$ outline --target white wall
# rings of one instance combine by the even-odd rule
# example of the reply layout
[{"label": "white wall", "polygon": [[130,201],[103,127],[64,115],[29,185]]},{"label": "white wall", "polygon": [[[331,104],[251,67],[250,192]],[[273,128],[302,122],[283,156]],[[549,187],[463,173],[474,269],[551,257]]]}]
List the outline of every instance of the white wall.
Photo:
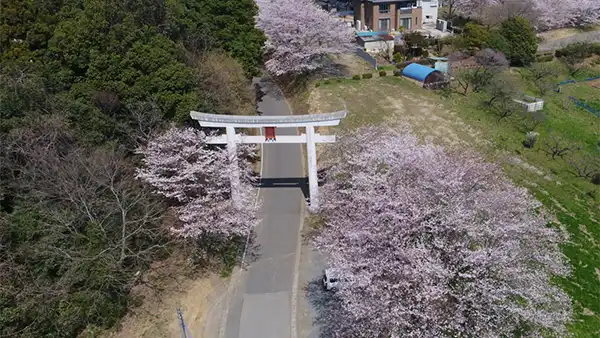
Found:
[{"label": "white wall", "polygon": [[364,47],[367,52],[375,52],[390,51],[390,49],[393,53],[394,47],[394,42],[393,40],[385,41],[380,40],[376,41],[372,41],[366,42],[364,43]]},{"label": "white wall", "polygon": [[[439,1],[437,0],[421,0],[422,12],[423,17],[422,18],[422,22],[425,23],[434,23],[434,25],[437,20],[438,16]],[[429,18],[426,17],[429,16]]]}]

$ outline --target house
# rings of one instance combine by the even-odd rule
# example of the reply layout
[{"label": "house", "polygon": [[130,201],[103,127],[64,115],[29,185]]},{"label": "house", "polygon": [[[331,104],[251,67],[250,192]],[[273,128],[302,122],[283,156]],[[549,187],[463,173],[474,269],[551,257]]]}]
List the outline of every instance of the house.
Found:
[{"label": "house", "polygon": [[358,30],[389,31],[406,30],[414,30],[422,28],[423,23],[429,23],[434,24],[437,20],[438,0],[353,0],[355,27]]},{"label": "house", "polygon": [[394,37],[386,34],[375,34],[373,35],[358,35],[356,39],[359,46],[363,48],[367,53],[384,53],[388,54],[388,59],[392,57],[394,50]]}]

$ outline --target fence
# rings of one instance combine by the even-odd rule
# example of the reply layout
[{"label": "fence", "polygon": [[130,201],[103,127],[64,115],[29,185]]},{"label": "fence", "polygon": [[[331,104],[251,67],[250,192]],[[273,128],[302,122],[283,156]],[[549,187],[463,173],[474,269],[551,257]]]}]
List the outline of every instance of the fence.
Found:
[{"label": "fence", "polygon": [[[569,99],[575,103],[578,106],[585,109],[593,114],[598,117],[600,117],[600,111],[592,107],[591,107],[584,102],[572,96],[569,96]],[[562,85],[575,83],[582,82],[592,81],[595,80],[600,79],[600,75],[598,76],[597,76],[578,81],[576,80],[566,80],[559,83],[554,86],[553,91],[559,93],[560,91],[560,86]]]},{"label": "fence", "polygon": [[192,338],[192,337],[183,319],[182,313],[180,309],[178,307],[176,310],[179,322],[181,333],[181,338]]},{"label": "fence", "polygon": [[591,81],[595,80],[600,79],[600,75],[598,76],[597,76],[589,78],[582,80],[576,81],[578,80],[566,80],[558,83],[554,86],[553,90],[558,93],[559,91],[560,93],[560,87],[561,85],[570,84],[574,83]]},{"label": "fence", "polygon": [[377,61],[374,57],[370,55],[362,49],[360,48],[356,48],[356,54],[360,57],[366,61],[376,69],[377,69]]},{"label": "fence", "polygon": [[569,99],[574,102],[577,106],[581,107],[587,110],[596,116],[600,118],[600,110],[597,110],[592,107],[591,107],[584,102],[572,96],[569,96]]}]

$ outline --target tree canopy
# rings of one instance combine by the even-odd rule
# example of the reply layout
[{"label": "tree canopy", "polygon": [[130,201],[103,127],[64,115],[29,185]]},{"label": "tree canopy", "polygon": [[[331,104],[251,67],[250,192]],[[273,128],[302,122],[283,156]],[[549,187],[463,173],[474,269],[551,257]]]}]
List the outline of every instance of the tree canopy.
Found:
[{"label": "tree canopy", "polygon": [[393,130],[382,127],[365,127],[343,137],[326,156],[327,172],[323,189],[324,203],[322,213],[323,224],[315,238],[316,245],[329,259],[330,266],[338,270],[338,276],[343,282],[334,296],[340,304],[323,319],[334,337],[537,337],[554,333],[564,334],[571,314],[571,299],[552,279],[556,276],[567,276],[570,271],[560,247],[566,238],[562,232],[547,225],[549,220],[537,201],[523,188],[516,187],[502,175],[500,167],[485,162],[475,154],[447,152],[437,146],[422,144],[407,130]]},{"label": "tree canopy", "polygon": [[[213,214],[204,214],[202,195],[190,206],[177,206],[182,213],[180,218],[170,218],[172,202],[135,175],[142,159],[136,149],[143,147],[169,124],[189,123],[189,110],[226,114],[252,114],[255,107],[250,77],[258,73],[265,36],[254,25],[258,10],[253,0],[7,0],[0,2],[0,336],[41,337],[75,337],[85,329],[105,328],[115,324],[130,306],[129,291],[150,264],[171,252],[177,239],[169,229],[186,229],[185,224],[209,224]],[[218,207],[228,208],[228,192],[220,191]],[[228,239],[243,231],[232,226],[227,235]],[[220,219],[221,224],[230,224],[228,219]],[[216,148],[214,156],[223,159]]]}]

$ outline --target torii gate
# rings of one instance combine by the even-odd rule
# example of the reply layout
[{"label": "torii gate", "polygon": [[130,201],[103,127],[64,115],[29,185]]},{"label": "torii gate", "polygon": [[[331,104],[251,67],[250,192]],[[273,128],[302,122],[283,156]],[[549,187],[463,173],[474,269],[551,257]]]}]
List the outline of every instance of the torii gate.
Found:
[{"label": "torii gate", "polygon": [[[192,119],[197,120],[202,127],[226,128],[226,134],[207,138],[207,144],[227,144],[232,175],[231,180],[233,201],[236,202],[237,187],[239,186],[239,173],[237,161],[237,144],[290,143],[307,143],[308,177],[311,209],[318,209],[319,205],[318,190],[316,143],[335,143],[335,135],[322,135],[315,133],[314,128],[318,126],[337,126],[346,115],[346,110],[336,112],[310,115],[266,116],[242,116],[209,114],[191,111],[190,115]],[[288,128],[301,127],[305,128],[305,134],[275,136],[275,130],[278,126]],[[264,128],[264,136],[245,136],[235,133],[235,128]]]}]

